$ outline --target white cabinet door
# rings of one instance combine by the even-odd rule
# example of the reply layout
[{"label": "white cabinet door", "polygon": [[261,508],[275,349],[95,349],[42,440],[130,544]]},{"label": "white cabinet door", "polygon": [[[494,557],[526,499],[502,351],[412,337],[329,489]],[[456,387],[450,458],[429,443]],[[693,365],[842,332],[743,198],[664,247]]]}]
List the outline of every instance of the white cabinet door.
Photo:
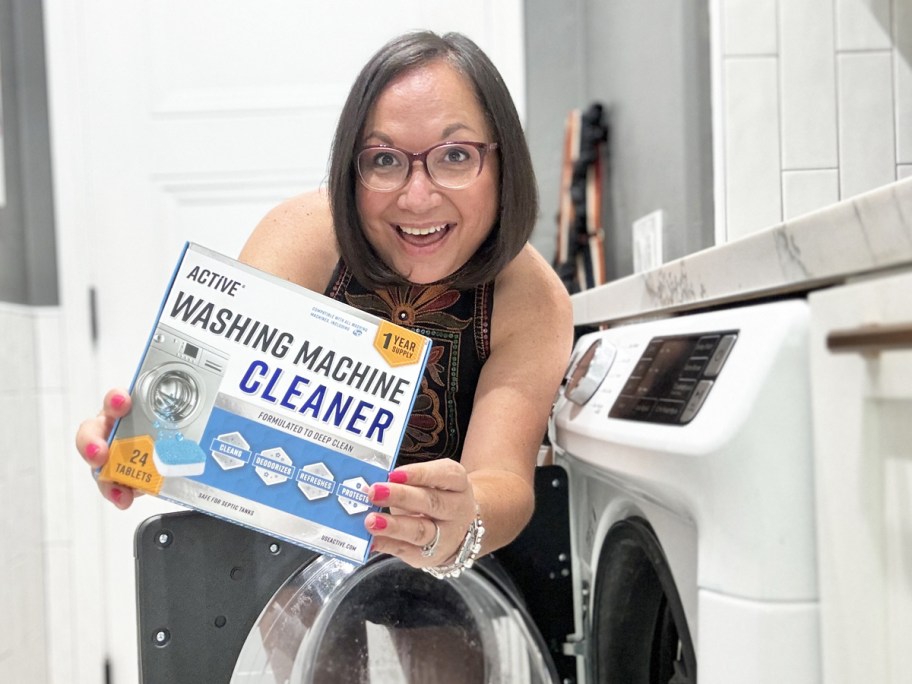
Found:
[{"label": "white cabinet door", "polygon": [[[478,42],[499,66],[520,107],[524,98],[522,1],[476,0],[452,3],[400,0],[383,1],[241,0],[44,0],[63,316],[67,325],[68,431],[98,408],[103,388],[130,383],[168,277],[186,239],[235,255],[251,229],[271,205],[323,182],[337,113],[359,68],[387,39],[412,28],[464,32]],[[147,496],[125,515],[100,502],[86,470],[73,453],[65,456],[71,499],[66,508],[74,534],[66,559],[48,587],[54,681],[96,684],[104,679],[102,659],[110,658],[112,683],[137,682],[132,535],[139,521],[166,507]],[[89,289],[93,288],[97,311],[97,343],[89,343]]]},{"label": "white cabinet door", "polygon": [[818,559],[822,625],[823,680],[830,684],[873,682],[884,684],[908,682],[912,666],[912,652],[907,641],[912,630],[912,274],[904,274],[814,293],[810,298],[812,314],[812,373],[818,524]]}]

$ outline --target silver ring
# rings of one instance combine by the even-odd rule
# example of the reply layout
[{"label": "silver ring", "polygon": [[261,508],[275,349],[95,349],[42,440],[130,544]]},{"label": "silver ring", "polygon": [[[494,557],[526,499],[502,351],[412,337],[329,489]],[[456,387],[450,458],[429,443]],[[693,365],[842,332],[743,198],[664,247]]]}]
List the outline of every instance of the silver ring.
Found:
[{"label": "silver ring", "polygon": [[431,557],[435,554],[438,543],[440,539],[440,529],[436,521],[432,520],[430,522],[434,525],[435,531],[434,537],[431,542],[422,546],[421,551],[422,557]]}]

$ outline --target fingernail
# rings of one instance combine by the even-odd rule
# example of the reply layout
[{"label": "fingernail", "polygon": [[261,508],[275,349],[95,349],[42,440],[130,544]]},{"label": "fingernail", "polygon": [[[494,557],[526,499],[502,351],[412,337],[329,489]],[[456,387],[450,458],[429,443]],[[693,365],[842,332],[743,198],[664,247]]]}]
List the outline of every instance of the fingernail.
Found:
[{"label": "fingernail", "polygon": [[373,487],[373,500],[383,500],[389,497],[390,489],[386,485],[380,484],[374,484]]},{"label": "fingernail", "polygon": [[99,452],[100,448],[97,444],[91,443],[86,446],[86,454],[89,459],[94,459]]},{"label": "fingernail", "polygon": [[403,484],[407,482],[408,477],[406,472],[402,471],[395,470],[389,473],[388,480],[393,483]]},{"label": "fingernail", "polygon": [[123,492],[117,488],[112,488],[110,492],[112,500],[118,505],[120,503],[123,496]]},{"label": "fingernail", "polygon": [[381,516],[374,516],[370,524],[370,528],[376,530],[382,530],[387,528],[388,524],[387,520]]},{"label": "fingernail", "polygon": [[119,409],[123,405],[127,398],[122,395],[118,394],[112,397],[110,401],[112,408]]}]

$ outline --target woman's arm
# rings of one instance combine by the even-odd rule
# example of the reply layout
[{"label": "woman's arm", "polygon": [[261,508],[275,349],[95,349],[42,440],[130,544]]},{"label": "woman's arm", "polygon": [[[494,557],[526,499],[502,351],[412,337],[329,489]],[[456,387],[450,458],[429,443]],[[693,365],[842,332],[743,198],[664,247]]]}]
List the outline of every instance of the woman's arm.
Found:
[{"label": "woman's arm", "polygon": [[509,543],[522,531],[534,509],[534,466],[546,431],[548,418],[571,352],[573,334],[571,305],[566,289],[552,269],[532,247],[528,246],[507,268],[497,282],[492,320],[491,356],[483,367],[476,393],[474,407],[462,458],[481,510],[481,516],[488,527],[483,550],[487,552]]},{"label": "woman's arm", "polygon": [[[447,564],[458,550],[475,515],[476,504],[485,527],[481,553],[488,553],[512,541],[528,522],[534,507],[534,469],[553,401],[566,368],[572,344],[572,315],[568,293],[551,268],[530,245],[498,276],[495,292],[490,356],[483,367],[475,393],[474,408],[459,464],[447,459],[403,466],[392,471],[390,482],[372,486],[368,492],[373,503],[390,507],[393,514],[370,514],[365,523],[374,534],[374,547],[379,551],[395,554],[417,567]],[[437,525],[440,531],[437,552],[431,557],[422,556],[421,547],[434,540]]]}]

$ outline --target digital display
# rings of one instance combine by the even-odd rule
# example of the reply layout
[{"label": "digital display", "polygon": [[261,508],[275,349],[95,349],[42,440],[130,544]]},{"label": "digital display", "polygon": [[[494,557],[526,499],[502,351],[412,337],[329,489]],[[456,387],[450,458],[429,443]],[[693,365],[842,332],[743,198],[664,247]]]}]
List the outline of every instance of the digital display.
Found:
[{"label": "digital display", "polygon": [[722,331],[693,335],[652,338],[635,366],[610,412],[609,417],[658,423],[683,425],[690,422],[696,415],[713,385],[737,338],[737,331]]}]

